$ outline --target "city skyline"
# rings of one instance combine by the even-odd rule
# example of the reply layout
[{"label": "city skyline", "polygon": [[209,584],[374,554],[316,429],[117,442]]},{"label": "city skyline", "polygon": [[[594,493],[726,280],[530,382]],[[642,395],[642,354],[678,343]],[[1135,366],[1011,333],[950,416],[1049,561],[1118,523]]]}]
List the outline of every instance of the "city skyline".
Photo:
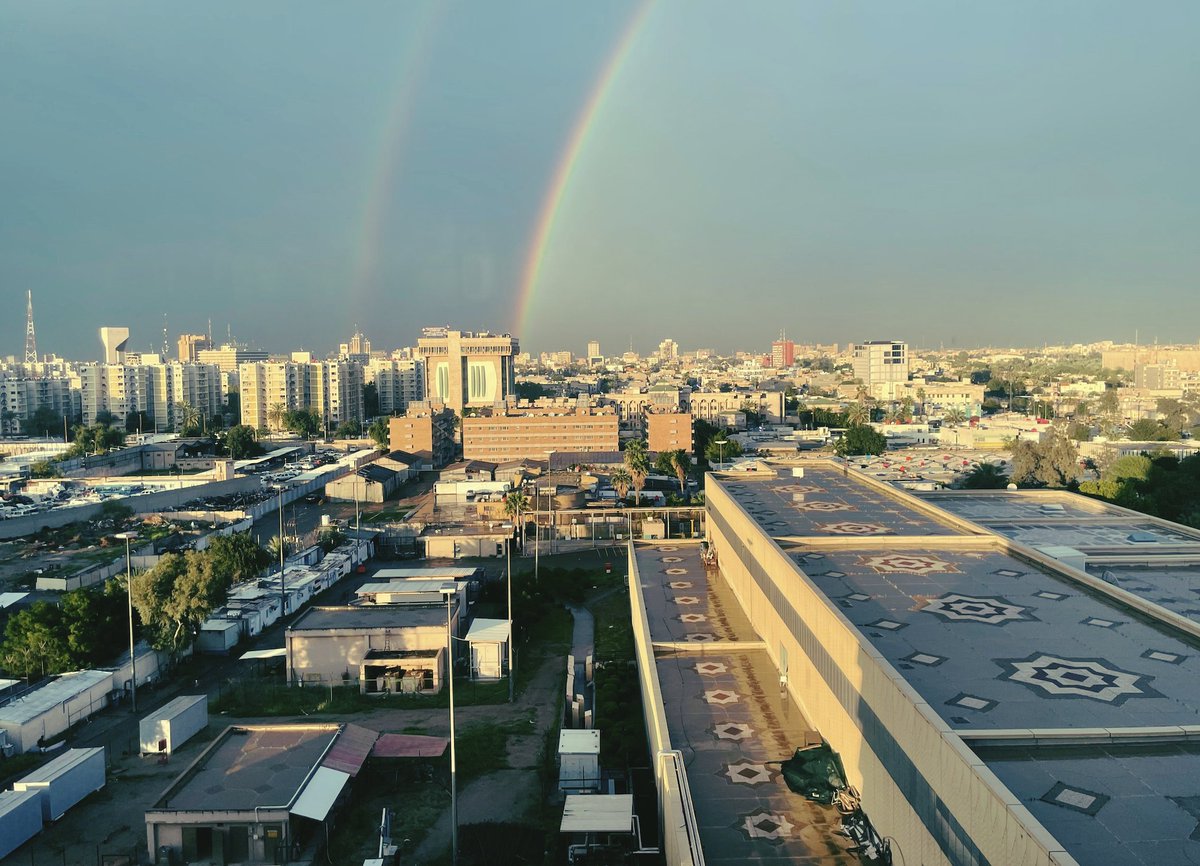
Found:
[{"label": "city skyline", "polygon": [[1116,3],[1076,9],[1035,5],[855,9],[766,4],[750,10],[659,1],[567,9],[538,3],[506,8],[420,4],[366,6],[351,14],[314,5],[186,9],[117,2],[103,8],[10,4],[0,11],[0,110],[18,133],[0,142],[0,179],[8,203],[0,231],[0,280],[6,313],[0,355],[21,355],[25,293],[32,290],[41,353],[97,357],[99,326],[128,326],[133,350],[160,345],[164,313],[172,336],[208,330],[277,351],[334,349],[358,321],[378,346],[413,344],[423,323],[512,332],[531,350],[582,349],[588,339],[646,353],[665,335],[722,352],[768,344],[781,323],[801,343],[903,337],[915,346],[1030,345],[1097,341],[1194,342],[1200,294],[1193,290],[1200,257],[1191,249],[1200,181],[1190,167],[1198,124],[1177,110],[1196,95],[1189,40],[1200,11],[1188,4],[1163,4],[1152,17]]}]

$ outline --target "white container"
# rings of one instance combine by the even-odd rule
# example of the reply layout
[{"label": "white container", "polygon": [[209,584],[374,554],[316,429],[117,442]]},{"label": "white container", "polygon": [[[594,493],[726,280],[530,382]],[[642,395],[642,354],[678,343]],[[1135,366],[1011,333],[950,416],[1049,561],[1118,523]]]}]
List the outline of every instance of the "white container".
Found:
[{"label": "white container", "polygon": [[560,730],[559,753],[560,777],[559,789],[566,791],[598,790],[600,781],[599,761],[600,741],[600,731],[594,730],[566,729]]},{"label": "white container", "polygon": [[221,619],[211,619],[202,624],[196,643],[196,647],[199,652],[209,654],[227,654],[232,648],[236,646],[240,637],[240,622]]},{"label": "white container", "polygon": [[207,695],[185,695],[176,698],[152,714],[141,719],[139,727],[141,754],[171,754],[196,734],[208,726]]},{"label": "white container", "polygon": [[70,749],[35,772],[14,783],[13,791],[35,791],[41,793],[42,816],[44,821],[58,820],[68,810],[91,793],[105,787],[105,755],[103,746],[84,749]]},{"label": "white container", "polygon": [[7,791],[0,793],[0,859],[5,857],[42,830],[43,825],[41,795],[36,791]]}]

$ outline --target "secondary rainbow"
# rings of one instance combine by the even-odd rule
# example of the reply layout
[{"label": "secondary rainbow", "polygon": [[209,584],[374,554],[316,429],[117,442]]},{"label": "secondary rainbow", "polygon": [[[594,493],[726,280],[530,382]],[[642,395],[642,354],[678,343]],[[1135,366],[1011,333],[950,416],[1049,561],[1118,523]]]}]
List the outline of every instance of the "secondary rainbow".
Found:
[{"label": "secondary rainbow", "polygon": [[356,237],[358,241],[353,279],[354,297],[364,301],[366,293],[376,288],[376,279],[382,247],[382,235],[391,201],[391,194],[399,172],[412,124],[412,116],[418,90],[428,66],[446,4],[433,0],[422,6],[397,53],[400,59],[384,118],[375,159],[370,162],[363,208]]},{"label": "secondary rainbow", "polygon": [[540,274],[557,215],[562,205],[578,160],[608,93],[648,16],[653,0],[645,0],[634,13],[592,88],[587,99],[574,124],[541,206],[530,246],[524,263],[517,301],[514,334],[523,333],[533,296]]}]

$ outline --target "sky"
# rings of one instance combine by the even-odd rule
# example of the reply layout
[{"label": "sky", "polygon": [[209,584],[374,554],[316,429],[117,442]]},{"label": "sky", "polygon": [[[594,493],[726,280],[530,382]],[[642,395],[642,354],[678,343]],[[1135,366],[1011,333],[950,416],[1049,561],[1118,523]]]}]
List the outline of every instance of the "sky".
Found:
[{"label": "sky", "polygon": [[272,351],[333,350],[359,326],[378,349],[411,345],[424,324],[513,332],[528,350],[583,349],[596,338],[606,353],[650,350],[663,338],[717,350],[764,348],[782,331],[799,342],[902,338],[918,346],[1034,345],[1106,339],[1200,341],[1200,114],[1199,3],[1183,2],[834,3],[692,0],[587,3],[515,2],[38,2],[0,0],[0,355],[23,354],[25,291],[33,292],[39,351],[83,360],[100,356],[99,326],[128,325],[134,350],[161,346],[165,315],[169,336],[207,331]]}]

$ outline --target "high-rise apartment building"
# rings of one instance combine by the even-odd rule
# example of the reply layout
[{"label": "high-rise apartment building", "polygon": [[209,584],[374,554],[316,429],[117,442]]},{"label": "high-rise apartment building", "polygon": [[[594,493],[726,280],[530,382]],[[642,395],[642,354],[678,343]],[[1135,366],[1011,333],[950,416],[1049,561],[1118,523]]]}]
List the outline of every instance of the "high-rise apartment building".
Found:
[{"label": "high-rise apartment building", "polygon": [[424,328],[418,342],[418,353],[425,362],[425,398],[428,402],[447,406],[460,416],[469,407],[488,407],[503,403],[514,390],[514,360],[519,351],[518,339],[508,334],[494,335],[487,332],[465,332],[440,328]]},{"label": "high-rise apartment building", "polygon": [[1182,386],[1182,378],[1180,368],[1173,362],[1163,363],[1137,363],[1134,367],[1134,383],[1136,388],[1151,390],[1180,390]]},{"label": "high-rise apartment building", "polygon": [[[0,369],[0,436],[12,436],[22,432],[22,421],[31,417],[44,406],[73,424],[80,412],[80,393],[70,377],[65,375],[32,376],[20,369]],[[30,430],[31,435],[62,435],[63,430]]]},{"label": "high-rise apartment building", "polygon": [[362,369],[360,365],[343,360],[333,361],[263,361],[239,365],[242,423],[257,428],[280,429],[283,423],[275,410],[288,411],[311,409],[316,411],[330,428],[346,421],[361,421],[363,417],[362,406]]},{"label": "high-rise apartment building", "polygon": [[852,344],[853,370],[855,378],[868,388],[885,383],[906,381],[909,373],[908,348],[906,343],[898,341],[869,341],[861,344]]},{"label": "high-rise apartment building", "polygon": [[593,365],[602,363],[604,359],[599,342],[594,340],[587,343],[587,360],[589,364]]},{"label": "high-rise apartment building", "polygon": [[86,424],[94,423],[99,413],[107,411],[113,416],[115,425],[125,424],[127,416],[144,411],[153,421],[157,430],[174,431],[180,426],[182,404],[192,407],[204,418],[210,418],[219,411],[223,400],[220,372],[215,365],[194,363],[147,364],[88,364],[80,368],[82,420]]},{"label": "high-rise apartment building", "polygon": [[678,358],[679,352],[679,348],[677,342],[668,338],[660,342],[657,352],[658,357],[662,360],[667,361],[672,361]]},{"label": "high-rise apartment building", "polygon": [[379,413],[387,415],[403,414],[410,404],[424,400],[424,364],[419,359],[372,359],[364,368],[364,382],[376,385],[379,401]]}]

